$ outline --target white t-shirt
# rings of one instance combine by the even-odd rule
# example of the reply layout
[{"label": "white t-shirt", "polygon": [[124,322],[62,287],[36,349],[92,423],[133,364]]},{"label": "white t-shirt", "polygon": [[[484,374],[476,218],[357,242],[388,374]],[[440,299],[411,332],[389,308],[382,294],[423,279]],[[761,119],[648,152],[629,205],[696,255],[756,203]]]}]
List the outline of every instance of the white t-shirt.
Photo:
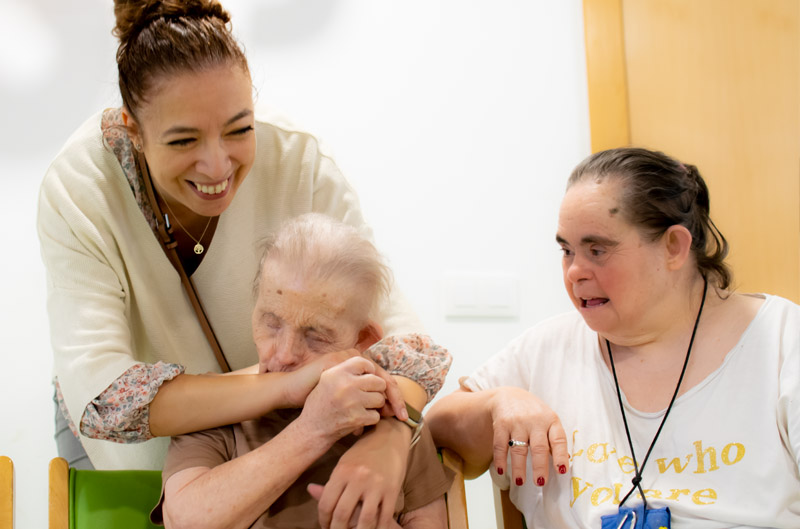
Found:
[{"label": "white t-shirt", "polygon": [[[670,507],[673,526],[697,529],[736,528],[800,528],[800,306],[780,297],[768,296],[758,313],[719,368],[676,401],[643,472],[642,485],[650,507]],[[502,386],[515,386],[527,389],[548,403],[559,416],[567,434],[571,459],[568,473],[560,476],[551,471],[547,485],[538,488],[529,478],[522,487],[510,486],[510,498],[524,515],[529,527],[599,529],[601,516],[617,512],[619,502],[630,489],[634,470],[612,375],[603,360],[596,333],[589,328],[578,313],[574,312],[548,319],[525,332],[462,383],[472,391]],[[632,408],[622,396],[638,463],[642,461],[665,412],[643,413]],[[503,488],[509,488],[508,475],[498,476],[492,467],[493,479]],[[635,492],[624,504],[630,508],[641,501]]]}]

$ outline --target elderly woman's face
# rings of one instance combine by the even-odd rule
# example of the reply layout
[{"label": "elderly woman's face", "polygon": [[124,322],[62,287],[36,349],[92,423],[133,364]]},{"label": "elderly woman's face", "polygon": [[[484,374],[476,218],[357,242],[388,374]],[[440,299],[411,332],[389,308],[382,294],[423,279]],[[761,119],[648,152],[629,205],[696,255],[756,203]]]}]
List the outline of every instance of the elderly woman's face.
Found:
[{"label": "elderly woman's face", "polygon": [[252,167],[255,155],[254,119],[251,81],[249,74],[237,66],[225,66],[198,72],[186,72],[156,83],[150,91],[152,95],[139,110],[133,141],[142,145],[156,190],[180,217],[188,218],[185,208],[197,215],[206,217],[220,215],[231,202],[237,190]]},{"label": "elderly woman's face", "polygon": [[360,325],[364,320],[363,310],[352,285],[338,283],[334,280],[308,280],[297,275],[290,267],[268,260],[265,266],[252,319],[253,336],[259,355],[260,372],[293,371],[322,354],[354,348],[358,340]]},{"label": "elderly woman's face", "polygon": [[647,308],[659,302],[659,294],[666,285],[666,279],[663,273],[665,251],[662,243],[644,240],[638,229],[623,218],[619,198],[619,185],[613,180],[600,183],[588,179],[571,186],[563,199],[559,216],[557,240],[563,251],[563,278],[568,295],[589,326],[606,338],[623,339],[646,328]]}]

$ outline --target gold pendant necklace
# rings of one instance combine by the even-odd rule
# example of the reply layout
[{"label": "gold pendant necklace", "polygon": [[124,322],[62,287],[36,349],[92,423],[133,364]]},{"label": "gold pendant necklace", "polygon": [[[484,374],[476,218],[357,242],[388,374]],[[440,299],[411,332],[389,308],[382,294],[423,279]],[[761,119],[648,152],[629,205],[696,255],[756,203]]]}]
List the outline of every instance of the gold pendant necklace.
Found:
[{"label": "gold pendant necklace", "polygon": [[[166,200],[162,200],[167,207],[167,208],[173,216],[179,226],[196,244],[193,249],[195,254],[199,255],[203,253],[205,249],[200,241],[203,239],[213,217],[209,217],[206,225],[204,230],[199,239],[194,238],[182,224],[179,219],[174,213]],[[167,224],[170,222],[167,216]]]}]

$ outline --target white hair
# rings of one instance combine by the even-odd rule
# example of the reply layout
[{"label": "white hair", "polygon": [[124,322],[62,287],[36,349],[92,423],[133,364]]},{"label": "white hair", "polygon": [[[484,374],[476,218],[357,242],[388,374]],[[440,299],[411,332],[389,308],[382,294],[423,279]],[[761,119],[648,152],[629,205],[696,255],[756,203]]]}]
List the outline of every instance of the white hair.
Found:
[{"label": "white hair", "polygon": [[308,279],[346,281],[357,287],[367,304],[367,317],[374,318],[381,304],[391,289],[392,273],[373,244],[362,236],[355,228],[319,213],[309,213],[284,221],[276,232],[264,242],[259,268],[254,285],[254,291],[257,295],[266,262],[275,261],[291,266],[298,275]]}]

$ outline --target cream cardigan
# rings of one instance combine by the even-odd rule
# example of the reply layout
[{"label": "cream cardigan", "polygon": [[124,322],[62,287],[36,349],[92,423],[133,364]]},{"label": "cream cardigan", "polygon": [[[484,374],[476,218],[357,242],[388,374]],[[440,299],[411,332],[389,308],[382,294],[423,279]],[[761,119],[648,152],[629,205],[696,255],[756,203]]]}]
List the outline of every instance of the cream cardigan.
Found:
[{"label": "cream cardigan", "polygon": [[[220,371],[178,277],[137,204],[115,155],[102,141],[100,112],[82,125],[68,141],[49,168],[42,183],[39,200],[38,225],[42,256],[46,268],[51,339],[54,352],[54,368],[73,422],[78,425],[85,406],[135,363],[169,362],[184,365],[188,374]],[[355,226],[369,238],[372,232],[363,220],[356,194],[313,136],[297,130],[274,115],[256,121],[257,152],[254,165],[228,209],[222,214],[208,252],[192,278],[232,369],[245,367],[258,361],[250,330],[250,315],[253,303],[251,286],[257,270],[259,242],[276,228],[282,220],[311,211],[321,212]],[[136,444],[120,444],[81,437],[88,454],[97,469],[144,468],[161,469],[169,438],[162,438]],[[420,323],[397,292],[393,292],[382,322],[387,335],[421,331]]]}]

